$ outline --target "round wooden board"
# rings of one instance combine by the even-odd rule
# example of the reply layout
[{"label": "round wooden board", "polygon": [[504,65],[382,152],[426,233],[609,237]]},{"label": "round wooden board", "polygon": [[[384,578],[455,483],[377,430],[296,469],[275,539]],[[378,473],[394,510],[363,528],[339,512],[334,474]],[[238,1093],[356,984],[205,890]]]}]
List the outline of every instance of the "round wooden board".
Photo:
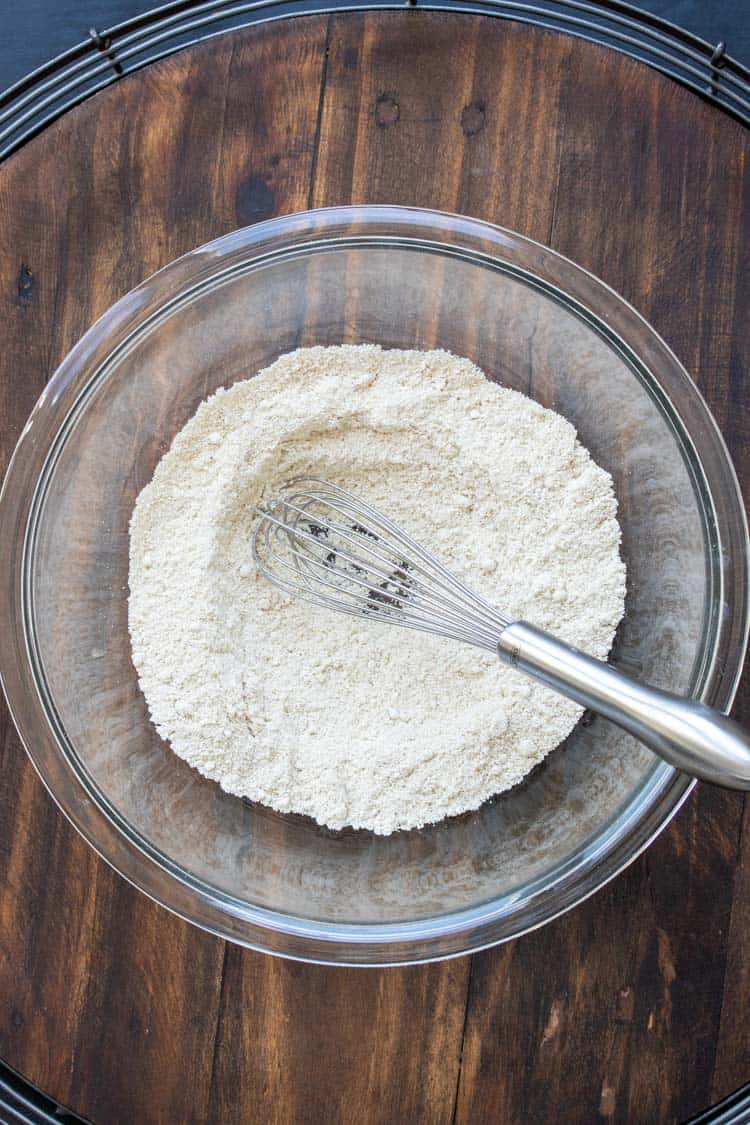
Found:
[{"label": "round wooden board", "polygon": [[[501,19],[406,11],[296,18],[219,36],[126,78],[74,109],[0,167],[0,303],[4,335],[0,358],[0,469],[49,375],[78,337],[119,296],[178,254],[236,227],[285,212],[347,202],[395,202],[461,212],[500,223],[556,248],[600,276],[633,303],[662,333],[699,382],[723,428],[745,489],[750,488],[750,304],[748,136],[741,126],[669,80],[607,49]],[[702,785],[650,851],[593,899],[540,931],[467,960],[383,971],[332,969],[285,962],[225,944],[166,913],[115,875],[71,830],[36,777],[3,708],[0,756],[0,1056],[56,1099],[97,1123],[440,1122],[666,1122],[683,1120],[750,1077],[750,806],[738,796]],[[750,694],[745,686],[736,711],[748,722]]]}]

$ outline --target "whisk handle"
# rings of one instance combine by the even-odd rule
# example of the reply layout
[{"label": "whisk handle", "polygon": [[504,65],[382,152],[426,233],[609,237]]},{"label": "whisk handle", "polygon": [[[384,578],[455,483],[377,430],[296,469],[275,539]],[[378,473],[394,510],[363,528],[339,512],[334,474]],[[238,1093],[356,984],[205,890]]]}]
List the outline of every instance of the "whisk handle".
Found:
[{"label": "whisk handle", "polygon": [[526,622],[514,622],[502,631],[497,645],[501,659],[564,695],[608,718],[632,734],[676,768],[719,785],[736,789],[750,789],[750,738],[736,722],[702,702],[682,697],[638,683],[609,665],[577,650]]}]

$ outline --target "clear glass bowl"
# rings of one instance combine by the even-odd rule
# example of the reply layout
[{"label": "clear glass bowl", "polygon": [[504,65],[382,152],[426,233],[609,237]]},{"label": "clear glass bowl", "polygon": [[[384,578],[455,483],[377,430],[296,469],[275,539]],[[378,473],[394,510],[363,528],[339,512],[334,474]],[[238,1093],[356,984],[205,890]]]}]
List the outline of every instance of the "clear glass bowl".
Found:
[{"label": "clear glass bowl", "polygon": [[470,814],[421,830],[382,838],[363,831],[330,832],[302,817],[280,815],[226,794],[173,755],[152,729],[131,662],[127,630],[128,526],[134,500],[174,436],[210,391],[252,374],[299,345],[377,342],[387,347],[447,349],[475,360],[491,378],[525,392],[569,417],[597,461],[614,475],[630,582],[626,614],[612,656],[628,672],[728,710],[740,674],[748,627],[748,537],[737,481],[720,434],[701,396],[675,357],[635,311],[603,284],[559,255],[514,234],[467,218],[399,208],[360,207],[296,214],[233,233],[174,262],[121,300],[92,327],[53,376],[22,434],[0,498],[0,666],[9,706],[32,761],[60,807],[94,848],[122,875],[166,907],[223,937],[277,954],[335,963],[382,964],[433,959],[466,952],[516,936],[580,902],[625,866],[671,818],[692,784],[601,718],[586,719],[525,783]]}]

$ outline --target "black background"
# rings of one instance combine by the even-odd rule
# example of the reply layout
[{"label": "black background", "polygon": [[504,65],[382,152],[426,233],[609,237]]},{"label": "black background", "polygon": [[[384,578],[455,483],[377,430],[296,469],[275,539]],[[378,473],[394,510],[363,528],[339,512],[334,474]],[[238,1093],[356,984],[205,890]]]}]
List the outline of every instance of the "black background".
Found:
[{"label": "black background", "polygon": [[[159,5],[160,0],[20,0],[0,0],[0,91],[52,57],[83,40],[92,26],[101,30]],[[750,0],[641,0],[640,7],[684,27],[713,44],[724,41],[729,54],[746,65],[750,65]]]}]

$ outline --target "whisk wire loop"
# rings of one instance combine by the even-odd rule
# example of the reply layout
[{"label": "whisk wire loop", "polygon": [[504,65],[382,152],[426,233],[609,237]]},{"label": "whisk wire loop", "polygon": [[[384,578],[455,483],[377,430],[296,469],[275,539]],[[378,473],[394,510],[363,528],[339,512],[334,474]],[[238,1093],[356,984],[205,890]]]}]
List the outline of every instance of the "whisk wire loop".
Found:
[{"label": "whisk wire loop", "polygon": [[261,518],[253,535],[252,554],[259,571],[278,587],[295,597],[342,612],[438,634],[496,652],[499,632],[510,622],[393,522],[363,500],[326,481],[315,478],[299,478],[288,483],[276,498],[256,510]]}]

